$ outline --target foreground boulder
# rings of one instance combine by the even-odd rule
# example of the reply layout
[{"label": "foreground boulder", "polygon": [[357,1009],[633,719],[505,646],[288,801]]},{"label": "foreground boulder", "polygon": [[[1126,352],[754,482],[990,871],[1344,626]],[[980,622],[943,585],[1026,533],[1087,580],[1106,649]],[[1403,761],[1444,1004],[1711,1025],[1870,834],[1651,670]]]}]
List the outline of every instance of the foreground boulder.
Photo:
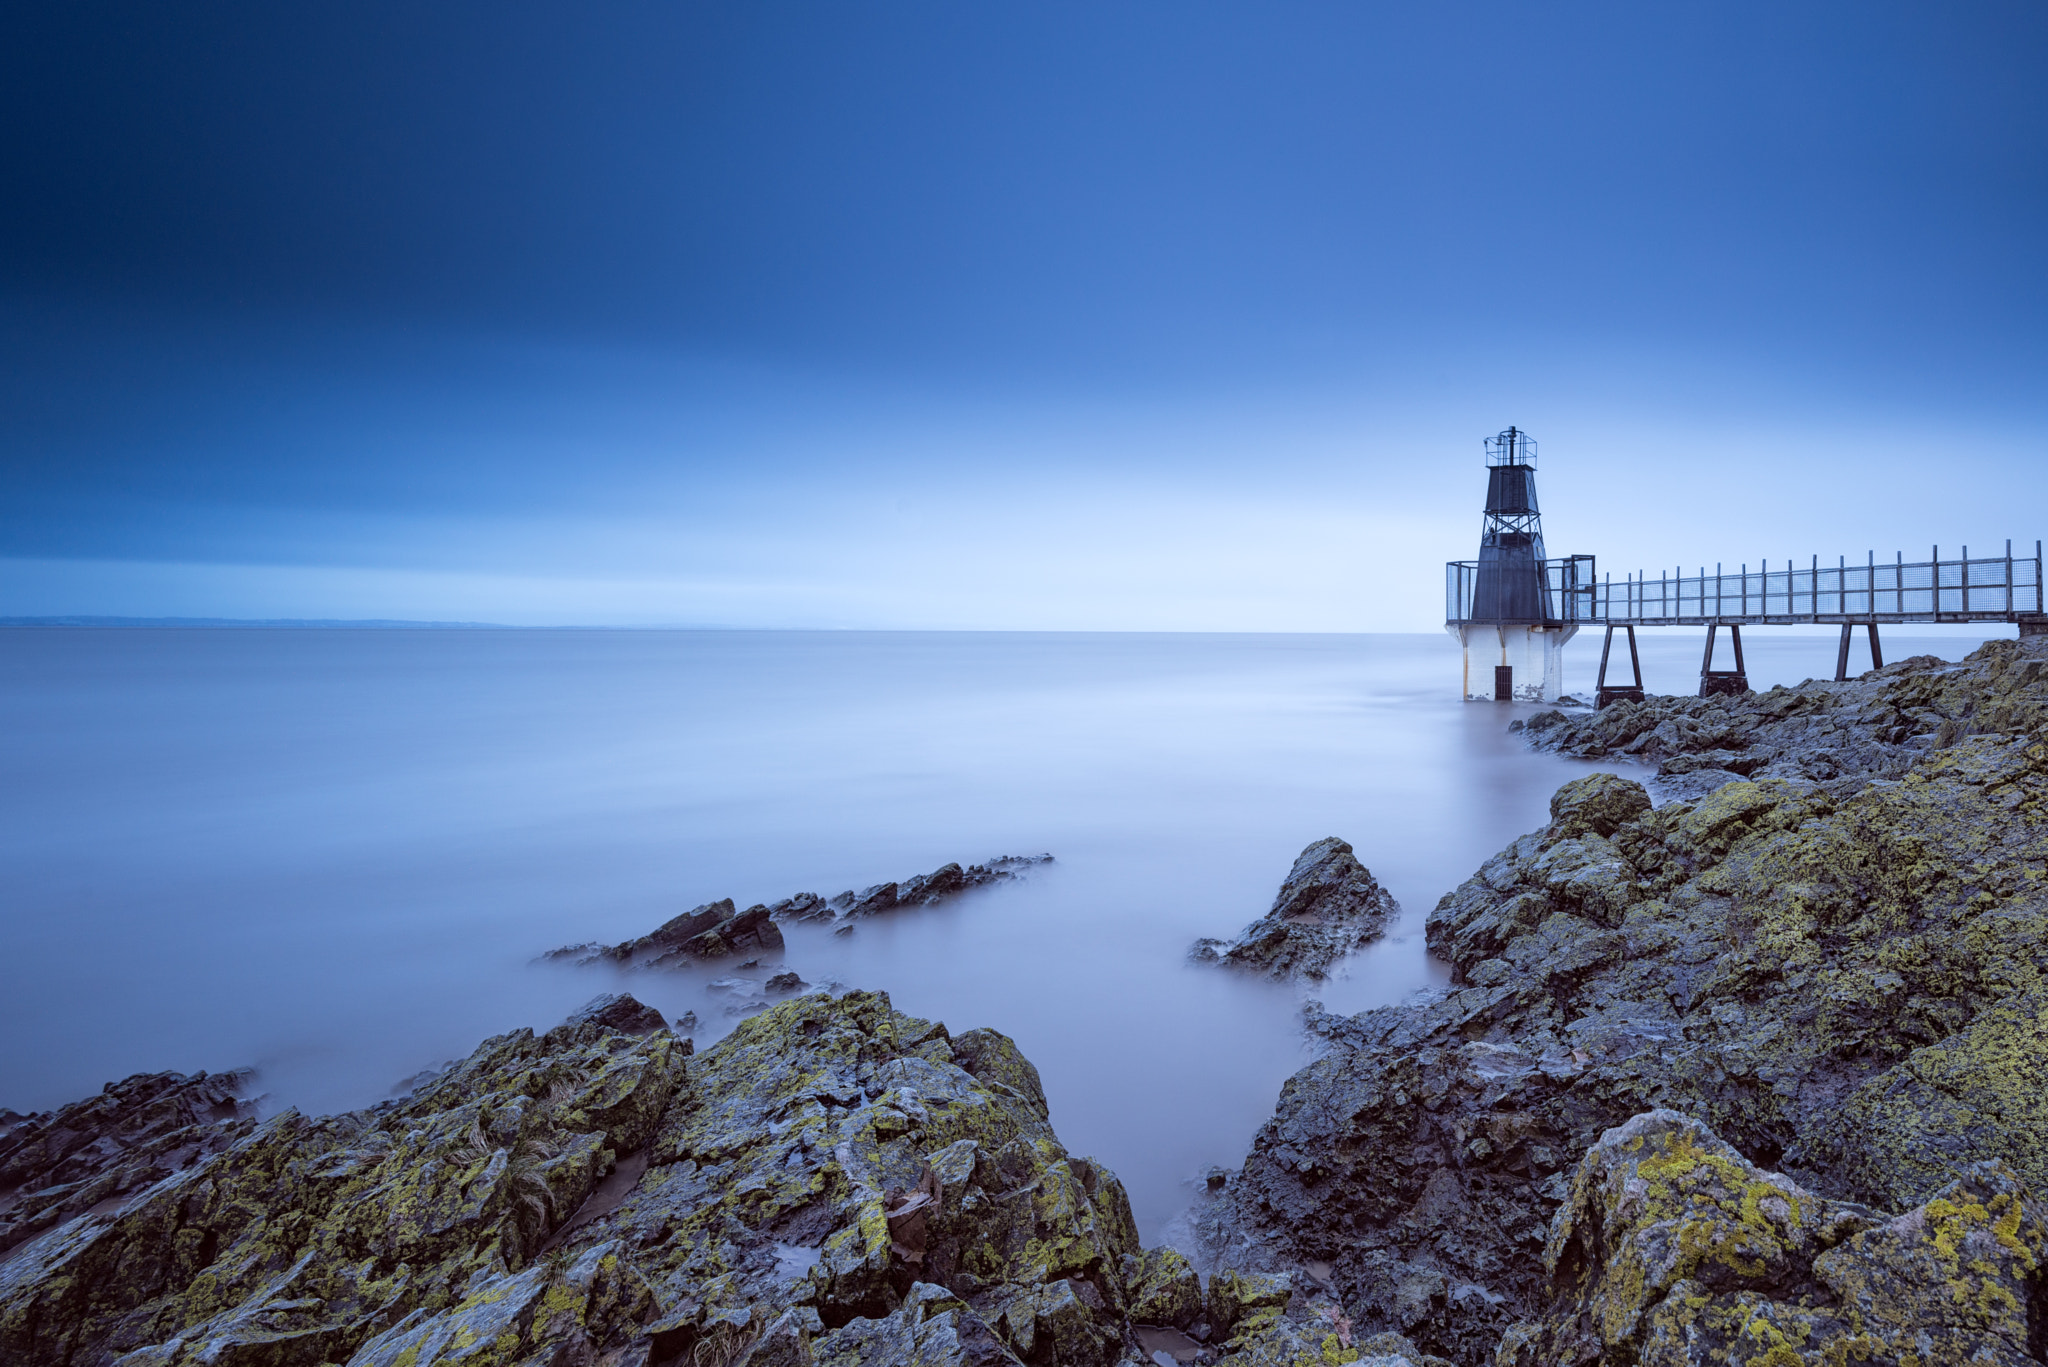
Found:
[{"label": "foreground boulder", "polygon": [[[1133,1306],[1185,1315],[1188,1287],[1169,1256],[1140,1249],[1122,1186],[1097,1163],[1066,1153],[1051,1128],[1036,1071],[1004,1036],[984,1029],[959,1034],[894,1011],[885,995],[797,997],[747,1021],[705,1054],[646,1022],[630,998],[611,999],[551,1032],[500,1035],[407,1099],[319,1120],[290,1111],[237,1131],[225,1149],[194,1151],[163,1180],[40,1232],[0,1262],[0,1361],[92,1367],[495,1365],[978,1363],[1111,1364],[1139,1360]],[[202,1117],[170,1135],[205,1141],[214,1122]]]},{"label": "foreground boulder", "polygon": [[1400,908],[1357,859],[1350,844],[1330,836],[1311,844],[1298,856],[1267,915],[1247,926],[1234,941],[1198,940],[1189,957],[1201,962],[1219,962],[1250,969],[1275,978],[1321,978],[1343,957],[1382,935]]},{"label": "foreground boulder", "polygon": [[1498,1366],[1669,1364],[1974,1363],[2010,1367],[2039,1362],[2038,1275],[2048,1244],[2048,1211],[2002,1163],[1973,1164],[1928,1200],[1894,1219],[1864,1206],[1821,1198],[1789,1178],[1759,1169],[1697,1122],[1674,1112],[1654,1110],[1605,1133],[1580,1164],[1565,1202],[1553,1221],[1542,1257],[1551,1292],[1543,1318],[1511,1329],[1497,1353]]},{"label": "foreground boulder", "polygon": [[[1983,731],[1913,755],[1901,777],[1736,780],[1655,809],[1639,784],[1595,774],[1559,790],[1549,826],[1519,839],[1442,900],[1428,920],[1430,946],[1452,966],[1452,984],[1410,1003],[1345,1018],[1313,1016],[1329,1052],[1290,1079],[1239,1174],[1201,1220],[1208,1256],[1220,1266],[1278,1273],[1327,1262],[1332,1283],[1359,1332],[1397,1331],[1456,1363],[1487,1362],[1510,1326],[1541,1320],[1552,1290],[1541,1256],[1581,1158],[1609,1130],[1648,1110],[1672,1109],[1706,1124],[1741,1155],[1821,1198],[1866,1205],[1890,1218],[1923,1206],[1985,1163],[2000,1164],[2026,1191],[2048,1192],[2048,733]],[[1942,677],[1938,697],[1976,725],[2033,717],[2048,693],[2027,643],[1994,642]],[[2030,1313],[2048,1325],[2048,1299],[2035,1279]],[[1819,736],[1836,715],[1819,709],[1808,720]]]}]

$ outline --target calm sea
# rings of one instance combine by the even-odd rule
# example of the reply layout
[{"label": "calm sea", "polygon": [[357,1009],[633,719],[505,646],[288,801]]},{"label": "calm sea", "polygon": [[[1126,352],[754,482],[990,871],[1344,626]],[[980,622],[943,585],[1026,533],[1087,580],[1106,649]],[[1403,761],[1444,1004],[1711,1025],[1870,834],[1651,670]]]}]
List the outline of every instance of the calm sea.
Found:
[{"label": "calm sea", "polygon": [[[862,925],[846,938],[793,927],[785,959],[807,980],[886,989],[902,1010],[1011,1034],[1041,1070],[1061,1139],[1122,1175],[1148,1240],[1187,1201],[1187,1183],[1210,1164],[1234,1165],[1303,1053],[1299,992],[1183,962],[1196,936],[1230,934],[1262,913],[1299,848],[1327,834],[1345,837],[1406,908],[1399,930],[1314,994],[1345,1011],[1395,1000],[1441,977],[1423,952],[1421,920],[1437,899],[1510,838],[1543,822],[1550,792],[1585,767],[1525,750],[1504,726],[1535,709],[1458,702],[1458,653],[1446,637],[905,633],[13,629],[0,633],[0,945],[0,1105],[26,1111],[63,1103],[137,1070],[255,1068],[272,1103],[323,1112],[376,1102],[399,1080],[517,1025],[545,1028],[597,992],[624,987],[673,1016],[696,1010],[700,1045],[731,1027],[711,973],[632,974],[533,963],[552,945],[631,937],[696,904],[858,888],[960,861],[1048,850],[1058,858],[1025,881]],[[1753,641],[1748,656],[1758,686],[1832,671],[1833,641],[1783,637]],[[1650,642],[1652,687],[1686,688],[1697,672],[1697,639]],[[1598,641],[1573,646],[1572,686],[1588,686]],[[1973,642],[1886,642],[1960,656]]]}]

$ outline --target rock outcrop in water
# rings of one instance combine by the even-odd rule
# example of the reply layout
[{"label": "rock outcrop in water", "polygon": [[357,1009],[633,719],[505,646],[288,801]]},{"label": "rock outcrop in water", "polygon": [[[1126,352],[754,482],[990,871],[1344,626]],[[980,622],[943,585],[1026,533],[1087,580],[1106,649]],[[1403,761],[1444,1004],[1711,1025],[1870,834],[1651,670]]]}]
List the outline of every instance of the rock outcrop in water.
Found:
[{"label": "rock outcrop in water", "polygon": [[[1552,824],[1517,841],[1441,902],[1429,919],[1430,945],[1453,965],[1454,985],[1410,1005],[1312,1021],[1330,1052],[1290,1079],[1241,1172],[1201,1222],[1219,1265],[1277,1272],[1320,1262],[1360,1330],[1394,1329],[1456,1362],[1687,1363],[1947,1362],[1965,1341],[1987,1361],[2040,1360],[2048,1323],[2037,1198],[2048,1191],[2048,666],[2040,643],[2000,641],[1954,666],[1911,660],[1847,685],[1823,684],[1732,700],[1666,699],[1537,728],[1585,746],[1652,737],[1659,756],[1761,757],[1751,775],[1654,809],[1641,785],[1605,774],[1567,784],[1552,801]],[[1683,1190],[1690,1216],[1647,1187],[1637,1197],[1598,1195],[1625,1164],[1601,1136],[1651,1111],[1675,1111],[1704,1127],[1685,1142],[1714,1159]],[[1919,1347],[1905,1329],[1943,1295],[1974,1307],[1935,1324]],[[1800,1230],[1771,1214],[1782,1199]],[[1642,1265],[1665,1279],[1646,1291]]]},{"label": "rock outcrop in water", "polygon": [[1399,907],[1355,856],[1350,844],[1329,836],[1306,847],[1297,858],[1268,913],[1245,928],[1235,940],[1201,939],[1190,950],[1190,958],[1251,969],[1275,978],[1322,978],[1338,960],[1382,935],[1388,923],[1398,915]]},{"label": "rock outcrop in water", "polygon": [[1032,856],[1006,856],[963,868],[955,862],[903,882],[875,885],[858,894],[849,889],[828,900],[814,893],[800,893],[772,905],[759,904],[737,911],[731,898],[706,904],[679,915],[647,935],[613,945],[589,943],[561,947],[544,953],[542,959],[583,964],[602,962],[654,968],[716,960],[737,954],[781,951],[785,943],[777,922],[849,922],[905,907],[932,906],[970,889],[1018,878],[1030,866],[1052,862],[1050,853]]},{"label": "rock outcrop in water", "polygon": [[[877,884],[859,892],[847,890],[824,902],[810,894],[801,894],[812,906],[821,905],[847,920],[857,920],[902,908],[935,905],[969,889],[1016,879],[1029,867],[1052,862],[1050,853],[1031,856],[1005,856],[965,867],[951,862],[934,871],[896,883]],[[820,919],[813,913],[808,919]]]}]

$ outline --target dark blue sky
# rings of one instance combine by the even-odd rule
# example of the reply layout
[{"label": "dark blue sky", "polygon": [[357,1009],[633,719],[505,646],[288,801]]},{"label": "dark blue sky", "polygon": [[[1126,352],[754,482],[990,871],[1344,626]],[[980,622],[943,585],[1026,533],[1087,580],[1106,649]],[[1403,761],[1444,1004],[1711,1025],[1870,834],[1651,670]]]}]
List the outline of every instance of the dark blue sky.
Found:
[{"label": "dark blue sky", "polygon": [[2048,324],[2048,10],[2032,3],[1956,5],[681,5],[15,6],[0,18],[0,444],[0,612],[451,617],[760,624],[1349,628],[1429,625],[1441,561],[1472,550],[1479,438],[1516,421],[1543,439],[1550,542],[1613,567],[2042,535]]}]

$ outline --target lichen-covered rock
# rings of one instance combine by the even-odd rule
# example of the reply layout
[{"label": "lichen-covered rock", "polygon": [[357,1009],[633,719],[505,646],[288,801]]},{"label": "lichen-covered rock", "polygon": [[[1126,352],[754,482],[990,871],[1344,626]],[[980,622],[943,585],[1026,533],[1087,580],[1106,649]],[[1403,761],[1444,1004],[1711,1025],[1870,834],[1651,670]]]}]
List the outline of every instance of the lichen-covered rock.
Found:
[{"label": "lichen-covered rock", "polygon": [[666,1022],[659,1011],[640,1002],[628,994],[609,993],[598,996],[567,1018],[566,1023],[572,1026],[588,1022],[619,1033],[644,1034],[665,1028]]},{"label": "lichen-covered rock", "polygon": [[460,1312],[482,1322],[502,1297],[532,1289],[518,1279],[546,1246],[548,1234],[589,1196],[617,1154],[646,1146],[683,1076],[683,1049],[665,1032],[635,1038],[587,1021],[537,1037],[525,1030],[499,1037],[401,1103],[315,1121],[289,1110],[119,1204],[79,1216],[20,1247],[0,1268],[0,1358],[90,1367],[132,1353],[134,1363],[342,1363],[366,1342],[416,1315]]},{"label": "lichen-covered rock", "polygon": [[1452,983],[1411,1003],[1349,1017],[1311,1016],[1329,1052],[1290,1079],[1237,1177],[1199,1221],[1216,1266],[1279,1271],[1325,1261],[1346,1311],[1363,1332],[1395,1330],[1461,1364],[1486,1361],[1510,1324],[1535,1318],[1547,1292],[1539,1255],[1578,1160],[1608,1129],[1658,1107],[1697,1117],[1740,1153],[1820,1196],[1898,1213],[1924,1203],[1976,1163],[1999,1161],[2032,1191],[2048,1191],[2048,1024],[2048,731],[2011,729],[2048,713],[2048,679],[2032,642],[1992,642],[1961,666],[1902,665],[1845,692],[1831,685],[1750,700],[1827,737],[1856,730],[1877,692],[1905,690],[1984,729],[1941,748],[1902,746],[1896,777],[1839,765],[1832,779],[1758,776],[1653,808],[1641,787],[1608,775],[1566,786],[1551,826],[1518,839],[1442,900],[1427,922],[1429,944],[1452,968]]},{"label": "lichen-covered rock", "polygon": [[502,1035],[405,1100],[334,1118],[277,1115],[111,1208],[76,1215],[24,1244],[0,1265],[0,1360],[82,1367],[250,1367],[659,1364],[1006,1363],[1114,1364],[1133,1351],[1131,1308],[1186,1298],[1172,1255],[1141,1249],[1121,1185],[1096,1163],[1065,1152],[1050,1127],[1035,1070],[1001,1034],[967,1031],[958,1050],[945,1027],[896,1013],[880,993],[798,997],[750,1019],[701,1056],[665,1030],[637,1033],[644,1013],[630,997],[596,1004],[553,1032]]},{"label": "lichen-covered rock", "polygon": [[1288,1296],[1240,1316],[1216,1360],[1219,1367],[1363,1367],[1454,1367],[1443,1358],[1424,1352],[1403,1335],[1386,1331],[1362,1337],[1337,1299],[1313,1293]]},{"label": "lichen-covered rock", "polygon": [[2001,1163],[1976,1164],[1929,1201],[1897,1218],[1816,1195],[1789,1178],[1759,1169],[1693,1119],[1656,1110],[1607,1132],[1584,1158],[1549,1232],[1544,1258],[1551,1294],[1543,1317],[1510,1330],[1497,1353],[1497,1367],[1540,1367],[1562,1362],[1594,1367],[1692,1367],[1716,1362],[1778,1367],[1847,1363],[1982,1363],[2013,1367],[2032,1362],[2035,1279],[2048,1238],[2045,1211]]},{"label": "lichen-covered rock", "polygon": [[1164,1247],[1145,1251],[1139,1265],[1126,1271],[1127,1284],[1131,1292],[1131,1316],[1137,1323],[1186,1329],[1201,1319],[1205,1308],[1204,1290],[1197,1272],[1184,1256],[1176,1250]]},{"label": "lichen-covered rock", "polygon": [[1550,801],[1551,839],[1560,840],[1588,834],[1606,837],[1646,813],[1653,806],[1641,785],[1609,774],[1596,774],[1561,785]]},{"label": "lichen-covered rock", "polygon": [[244,1099],[253,1075],[245,1071],[220,1074],[147,1073],[108,1085],[101,1094],[44,1114],[9,1117],[0,1133],[0,1256],[30,1238],[106,1202],[121,1199],[166,1178],[206,1154],[220,1152],[256,1129],[255,1106]]},{"label": "lichen-covered rock", "polygon": [[1618,703],[1589,714],[1542,713],[1518,725],[1534,746],[1584,758],[1626,757],[1658,767],[1664,789],[1674,796],[1694,797],[1739,778],[1774,778],[1818,782],[1849,792],[1873,778],[1900,778],[1927,752],[1976,734],[2037,735],[2048,725],[2048,655],[2037,638],[1991,641],[1960,666],[1929,656],[1910,657],[1846,682],[1808,680],[1797,687],[1707,698],[1662,695]]},{"label": "lichen-covered rock", "polygon": [[1197,961],[1220,962],[1261,972],[1274,978],[1319,978],[1347,954],[1379,937],[1400,909],[1343,840],[1331,837],[1311,843],[1297,858],[1267,915],[1247,926],[1234,941],[1198,940],[1190,954]]}]

